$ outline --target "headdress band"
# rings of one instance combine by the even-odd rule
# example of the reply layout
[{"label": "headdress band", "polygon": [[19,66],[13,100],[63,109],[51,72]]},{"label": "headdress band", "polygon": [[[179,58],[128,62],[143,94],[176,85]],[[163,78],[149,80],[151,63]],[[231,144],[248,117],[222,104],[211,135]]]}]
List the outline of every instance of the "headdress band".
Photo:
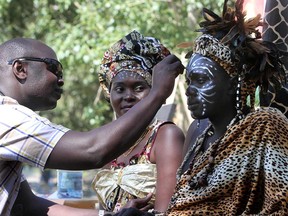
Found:
[{"label": "headdress band", "polygon": [[150,86],[152,82],[152,70],[155,65],[171,53],[167,48],[162,45],[158,39],[151,37],[145,37],[137,31],[133,31],[127,35],[113,45],[106,51],[104,55],[100,67],[99,74],[99,81],[101,86],[104,91],[104,95],[108,100],[110,97],[110,85],[112,80],[118,73],[122,71],[126,71],[135,72],[141,76],[146,80]]},{"label": "headdress band", "polygon": [[233,77],[237,75],[236,71],[234,67],[235,66],[232,61],[231,54],[232,53],[230,48],[222,43],[216,38],[211,35],[207,34],[203,34],[195,40],[194,46],[193,49],[193,53],[197,53],[203,55],[203,56],[207,56],[211,58],[219,64],[223,68],[224,68],[229,75]]}]

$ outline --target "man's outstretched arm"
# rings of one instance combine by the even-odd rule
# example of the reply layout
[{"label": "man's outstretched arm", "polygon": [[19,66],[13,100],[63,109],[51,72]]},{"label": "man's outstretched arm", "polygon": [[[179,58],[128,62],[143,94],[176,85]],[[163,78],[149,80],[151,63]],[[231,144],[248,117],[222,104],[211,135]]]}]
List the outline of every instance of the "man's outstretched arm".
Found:
[{"label": "man's outstretched arm", "polygon": [[69,131],[61,138],[52,152],[46,164],[46,168],[69,169],[91,169],[101,167],[123,153],[134,143],[151,121],[168,96],[172,93],[174,86],[175,78],[184,71],[184,67],[179,59],[173,55],[169,55],[155,66],[153,69],[152,82],[152,87],[147,97],[146,97],[130,109],[127,113],[116,120],[108,124],[90,131],[86,132]]}]

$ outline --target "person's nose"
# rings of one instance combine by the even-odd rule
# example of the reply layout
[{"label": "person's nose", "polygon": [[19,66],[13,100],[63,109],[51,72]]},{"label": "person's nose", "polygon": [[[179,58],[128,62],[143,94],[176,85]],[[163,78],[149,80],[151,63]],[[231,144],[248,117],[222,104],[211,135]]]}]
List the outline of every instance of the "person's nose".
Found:
[{"label": "person's nose", "polygon": [[61,77],[59,77],[57,81],[59,86],[63,86],[64,85],[64,81],[63,76]]},{"label": "person's nose", "polygon": [[186,93],[185,91],[186,96],[190,97],[188,96],[192,97],[190,96],[196,96],[198,93],[197,89],[194,87],[190,85],[189,84],[187,88],[186,89]]},{"label": "person's nose", "polygon": [[127,90],[125,91],[124,100],[129,101],[135,100],[135,96],[132,90]]}]

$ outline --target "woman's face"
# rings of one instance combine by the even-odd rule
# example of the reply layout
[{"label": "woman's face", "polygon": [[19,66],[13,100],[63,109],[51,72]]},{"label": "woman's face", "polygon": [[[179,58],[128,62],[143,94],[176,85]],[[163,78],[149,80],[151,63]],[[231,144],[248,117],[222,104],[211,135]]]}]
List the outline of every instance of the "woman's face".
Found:
[{"label": "woman's face", "polygon": [[186,90],[187,102],[188,108],[191,112],[192,117],[198,119],[202,119],[211,117],[225,111],[227,101],[231,96],[228,92],[231,85],[230,77],[218,64],[209,58],[203,56],[199,54],[194,54],[191,58],[187,66],[186,73],[187,88]]},{"label": "woman's face", "polygon": [[121,116],[127,112],[128,110],[145,97],[147,96],[151,88],[148,84],[145,79],[135,72],[123,71],[117,74],[113,79],[111,83],[110,94],[110,102],[112,107],[116,114],[117,118]]}]

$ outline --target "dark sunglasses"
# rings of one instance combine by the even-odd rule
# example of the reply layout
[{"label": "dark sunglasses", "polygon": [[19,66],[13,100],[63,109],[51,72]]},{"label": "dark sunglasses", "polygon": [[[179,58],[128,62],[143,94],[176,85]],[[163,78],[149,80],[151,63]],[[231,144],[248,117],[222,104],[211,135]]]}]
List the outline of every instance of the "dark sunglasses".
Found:
[{"label": "dark sunglasses", "polygon": [[46,65],[48,70],[54,74],[59,78],[63,78],[63,69],[62,64],[58,61],[54,59],[49,58],[45,58],[27,57],[19,57],[21,58],[17,58],[7,61],[8,65],[12,65],[17,61],[29,61],[44,62]]}]

